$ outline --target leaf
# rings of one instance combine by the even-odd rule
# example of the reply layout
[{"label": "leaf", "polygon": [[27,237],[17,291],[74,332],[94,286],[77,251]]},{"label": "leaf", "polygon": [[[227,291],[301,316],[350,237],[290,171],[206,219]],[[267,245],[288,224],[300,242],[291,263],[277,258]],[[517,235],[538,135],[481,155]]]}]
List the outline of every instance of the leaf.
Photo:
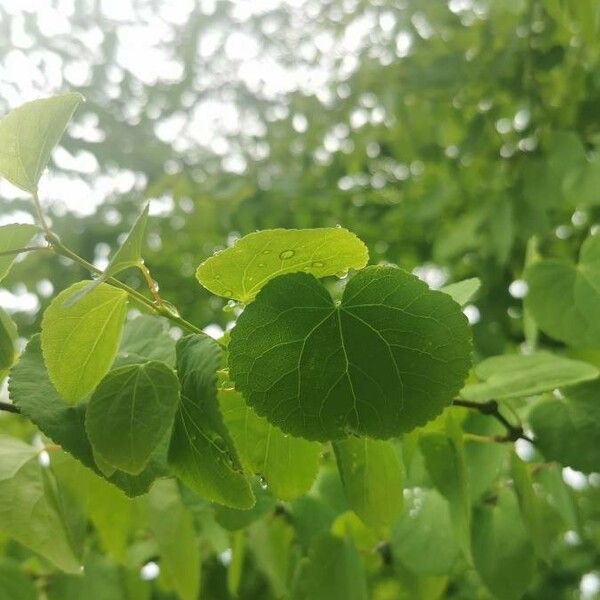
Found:
[{"label": "leaf", "polygon": [[225,426],[219,408],[216,393],[216,374],[221,358],[221,351],[217,344],[206,336],[193,334],[180,339],[177,344],[177,370],[181,385],[181,401],[175,420],[169,451],[169,463],[178,477],[196,493],[207,500],[235,508],[248,509],[254,505],[254,498],[248,481],[244,474],[233,443]]},{"label": "leaf", "polygon": [[75,554],[68,535],[68,528],[53,499],[48,495],[49,485],[38,461],[36,449],[16,439],[0,436],[0,531],[27,547],[43,556],[60,569],[72,573],[79,572],[80,563]]},{"label": "leaf", "polygon": [[351,437],[333,443],[339,471],[349,506],[367,525],[376,529],[384,530],[402,513],[403,499],[403,474],[399,458],[393,444],[388,441]]},{"label": "leaf", "polygon": [[[21,248],[26,247],[33,238],[38,232],[38,228],[30,224],[10,224],[8,225],[0,226],[0,253],[13,250],[17,250]],[[0,281],[8,274],[16,255],[0,256]],[[1,160],[1,141],[0,139],[0,162]]]},{"label": "leaf", "polygon": [[175,480],[161,480],[154,485],[147,498],[150,526],[157,542],[160,559],[161,570],[167,578],[169,584],[174,589],[181,600],[198,600],[200,592],[200,583],[201,567],[199,545],[194,526],[193,517],[182,503]]},{"label": "leaf", "polygon": [[470,333],[467,322],[459,307],[448,295],[427,289],[426,284],[402,270],[391,267],[369,267],[356,274],[347,284],[340,305],[335,303],[321,283],[306,273],[284,275],[269,282],[261,291],[254,302],[245,309],[232,332],[229,347],[230,375],[250,406],[284,432],[314,440],[340,439],[352,433],[385,439],[412,429],[437,415],[449,404],[465,378],[470,362]]},{"label": "leaf", "polygon": [[529,288],[528,294],[525,299],[525,307],[533,317],[541,330],[551,337],[571,345],[598,347],[600,343],[600,235],[592,235],[582,244],[578,264],[562,259],[546,259],[534,263],[526,269],[525,275]]},{"label": "leaf", "polygon": [[245,469],[261,476],[274,496],[280,499],[289,501],[301,495],[309,490],[317,474],[321,450],[320,444],[285,434],[278,428],[268,423],[266,419],[258,416],[245,402],[241,394],[232,390],[223,390],[218,393],[224,422],[233,440],[241,462]]},{"label": "leaf", "polygon": [[359,555],[350,538],[342,539],[330,534],[325,534],[316,539],[310,550],[309,561],[305,574],[305,583],[307,592],[307,599],[314,600],[367,600],[368,595],[366,578],[363,565]]},{"label": "leaf", "polygon": [[[34,335],[20,358],[10,371],[9,386],[9,394],[12,401],[44,434],[87,467],[99,474],[90,444],[84,427],[86,404],[68,406],[59,395],[50,381],[43,361],[39,335]],[[152,459],[149,465],[140,475],[134,476],[118,471],[109,478],[110,482],[120,488],[129,496],[135,496],[146,493],[156,477],[165,475],[166,467],[163,452],[159,451]]]},{"label": "leaf", "polygon": [[98,278],[90,282],[77,293],[69,298],[66,305],[70,306],[78,302],[85,296],[98,287],[101,283],[123,271],[131,267],[143,267],[142,248],[145,236],[149,210],[149,204],[147,204],[141,214],[139,215],[123,243],[117,250],[104,271]]},{"label": "leaf", "polygon": [[368,251],[364,243],[353,234],[345,229],[337,228],[301,229],[277,229],[258,231],[245,236],[239,240],[231,247],[210,257],[199,266],[196,275],[199,282],[212,293],[244,302],[250,302],[268,281],[282,274],[304,271],[320,278],[346,272],[350,269],[362,269],[368,262]]},{"label": "leaf", "polygon": [[36,193],[39,180],[50,158],[51,152],[60,139],[77,106],[84,100],[79,93],[68,93],[26,103],[8,113],[0,122],[0,174],[14,185],[27,192]]},{"label": "leaf", "polygon": [[454,301],[461,306],[465,306],[477,292],[481,286],[481,282],[479,278],[472,278],[444,286],[439,290],[451,296]]},{"label": "leaf", "polygon": [[171,367],[175,368],[175,340],[169,334],[169,327],[167,319],[151,315],[140,315],[133,319],[126,321],[120,346],[117,360],[120,366],[134,362],[161,361]]},{"label": "leaf", "polygon": [[78,293],[88,283],[82,280],[57,295],[43,314],[41,337],[42,350],[50,379],[65,401],[69,404],[74,404],[88,395],[96,386],[108,371],[113,363],[119,344],[127,307],[127,293],[104,283],[75,305],[67,307],[65,303],[71,296]]},{"label": "leaf", "polygon": [[462,550],[466,558],[470,559],[471,551],[470,547],[471,511],[470,496],[467,469],[462,435],[462,431],[452,415],[447,415],[445,423],[446,432],[424,432],[419,438],[419,445],[425,461],[425,465],[434,485],[444,496],[448,500],[453,527]]},{"label": "leaf", "polygon": [[538,352],[530,355],[502,355],[489,358],[484,360],[475,367],[475,375],[485,382],[468,385],[460,392],[462,397],[469,400],[482,402],[492,399],[500,399],[530,396],[561,387],[565,387],[597,378],[599,374],[598,369],[587,363],[557,356],[547,352]]},{"label": "leaf", "polygon": [[0,563],[0,597],[9,600],[38,600],[38,595],[36,588],[32,579],[25,571],[20,568],[18,563],[3,557]]},{"label": "leaf", "polygon": [[542,510],[542,505],[540,500],[537,496],[534,489],[529,465],[522,461],[513,450],[511,453],[511,472],[513,483],[519,506],[522,519],[526,529],[530,537],[536,553],[540,558],[549,559],[550,541]]},{"label": "leaf", "polygon": [[536,446],[548,461],[556,461],[562,464],[587,473],[600,471],[600,413],[600,382],[594,381],[573,387],[564,391],[563,397],[545,399],[535,405],[527,417],[534,434]]},{"label": "leaf", "polygon": [[15,325],[10,317],[4,310],[0,308],[0,382],[2,382],[7,371],[15,361],[17,357],[16,345],[17,335],[17,330]]},{"label": "leaf", "polygon": [[141,472],[164,436],[170,428],[179,403],[179,383],[173,371],[163,363],[156,361],[121,367],[110,372],[104,378],[91,396],[86,412],[85,425],[88,436],[95,450],[110,464],[123,471],[134,474]]},{"label": "leaf", "polygon": [[398,558],[407,568],[419,575],[445,575],[451,572],[460,556],[460,551],[452,525],[449,506],[443,496],[433,489],[412,488],[407,495],[404,516],[393,525],[390,540],[394,557]]},{"label": "leaf", "polygon": [[493,595],[500,600],[516,600],[521,599],[533,578],[535,566],[534,552],[520,516],[517,501],[513,493],[507,489],[500,489],[495,505],[485,504],[475,509],[472,530],[472,543],[474,564],[483,582]]}]

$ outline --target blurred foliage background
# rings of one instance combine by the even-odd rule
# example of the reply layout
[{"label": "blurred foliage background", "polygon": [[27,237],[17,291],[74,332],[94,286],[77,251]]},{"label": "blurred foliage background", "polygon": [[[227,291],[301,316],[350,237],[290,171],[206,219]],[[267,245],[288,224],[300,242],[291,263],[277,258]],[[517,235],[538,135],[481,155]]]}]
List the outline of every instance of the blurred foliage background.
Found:
[{"label": "blurred foliage background", "polygon": [[[148,199],[153,217],[145,258],[165,297],[177,306],[185,318],[202,327],[226,328],[232,315],[197,284],[193,275],[197,265],[214,251],[259,228],[344,225],[368,243],[372,262],[391,261],[419,274],[434,287],[474,275],[484,283],[475,303],[465,309],[473,326],[478,356],[497,354],[524,343],[521,276],[527,253],[572,257],[600,217],[600,4],[595,0],[87,0],[1,0],[0,5],[0,115],[23,102],[63,90],[77,90],[87,98],[53,157],[53,168],[42,182],[41,198],[59,234],[83,256],[101,266]],[[588,530],[563,543],[527,598],[580,598],[582,577],[600,569],[599,482],[594,481],[578,494]],[[11,311],[24,337],[36,329],[41,311],[55,292],[86,275],[73,266],[38,254],[19,261],[0,289],[0,303]],[[0,185],[0,223],[30,220],[31,205],[4,181]],[[479,598],[470,581],[452,582],[447,598]],[[396,598],[382,588],[377,598]],[[129,285],[142,286],[132,273]]]}]

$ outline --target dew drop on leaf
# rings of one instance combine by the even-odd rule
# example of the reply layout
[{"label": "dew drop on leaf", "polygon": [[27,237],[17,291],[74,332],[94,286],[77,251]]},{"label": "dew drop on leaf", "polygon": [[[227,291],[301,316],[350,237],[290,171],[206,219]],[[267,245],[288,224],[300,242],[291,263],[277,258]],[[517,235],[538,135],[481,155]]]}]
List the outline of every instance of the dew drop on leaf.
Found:
[{"label": "dew drop on leaf", "polygon": [[289,259],[291,258],[295,255],[295,251],[290,249],[288,249],[283,251],[279,254],[279,258],[283,260]]}]

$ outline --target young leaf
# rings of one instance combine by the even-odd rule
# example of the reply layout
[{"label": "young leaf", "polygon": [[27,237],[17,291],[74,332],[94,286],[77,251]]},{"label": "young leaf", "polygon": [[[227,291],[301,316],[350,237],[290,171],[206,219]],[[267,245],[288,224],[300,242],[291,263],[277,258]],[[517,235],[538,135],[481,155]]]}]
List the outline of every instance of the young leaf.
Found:
[{"label": "young leaf", "polygon": [[[97,468],[91,445],[87,437],[84,426],[86,405],[69,406],[62,399],[50,381],[43,361],[39,335],[34,335],[20,358],[10,371],[9,388],[10,398],[26,417],[32,421],[42,432],[87,467],[100,474]],[[154,479],[166,475],[165,457],[160,451],[141,474],[134,476],[117,470],[108,480],[130,496],[135,496],[146,493]]]},{"label": "young leaf", "polygon": [[61,292],[44,312],[41,337],[42,349],[49,376],[53,384],[67,403],[74,404],[88,395],[96,386],[108,371],[115,357],[119,344],[127,307],[127,294],[123,291],[103,283],[74,306],[65,306],[66,302],[88,284],[83,280]]},{"label": "young leaf", "polygon": [[245,236],[239,240],[231,247],[212,256],[199,266],[196,275],[199,282],[212,293],[244,302],[250,302],[268,281],[280,275],[302,271],[319,278],[338,274],[353,269],[362,269],[368,262],[368,251],[364,243],[352,233],[342,228],[321,228],[297,230],[278,229],[258,231]]},{"label": "young leaf", "polygon": [[147,498],[150,525],[158,546],[161,567],[171,588],[175,590],[180,600],[198,600],[200,592],[200,575],[201,577],[199,542],[195,532],[193,517],[183,504],[175,480],[161,480],[154,485]]},{"label": "young leaf", "polygon": [[535,562],[533,548],[520,516],[517,501],[513,493],[508,489],[500,489],[495,505],[485,504],[475,509],[472,530],[472,544],[474,564],[483,582],[493,595],[500,600],[517,600],[522,598],[534,575]]},{"label": "young leaf", "polygon": [[254,412],[245,402],[241,394],[232,390],[222,390],[218,395],[224,422],[231,435],[244,468],[262,477],[272,494],[277,498],[288,501],[308,491],[313,483],[317,473],[321,449],[320,444],[303,439],[287,435]]},{"label": "young leaf", "polygon": [[441,412],[461,386],[470,364],[470,330],[461,309],[448,295],[428,289],[425,283],[400,269],[389,267],[369,267],[356,274],[347,284],[340,305],[336,304],[320,282],[306,272],[284,275],[269,282],[241,315],[232,333],[229,348],[230,375],[248,402],[257,412],[287,433],[315,440],[339,439],[353,433],[379,438],[388,438],[423,424]]},{"label": "young leaf", "polygon": [[0,531],[43,556],[65,572],[79,573],[80,565],[69,539],[67,526],[54,501],[47,493],[48,486],[44,479],[44,474],[37,458],[37,451],[32,447],[15,439],[4,437],[0,439]]},{"label": "young leaf", "polygon": [[4,310],[0,308],[0,383],[4,378],[7,371],[15,361],[17,354],[15,345],[17,337],[17,330],[15,325],[10,317]]},{"label": "young leaf", "polygon": [[468,385],[461,390],[461,396],[468,400],[481,402],[489,400],[530,396],[539,393],[552,390],[558,387],[565,387],[589,380],[597,379],[599,372],[597,368],[587,363],[557,356],[547,352],[538,352],[530,355],[502,355],[489,358],[484,360],[475,367],[475,375],[485,382]]},{"label": "young leaf", "polygon": [[179,401],[179,383],[173,371],[163,363],[156,361],[141,364],[124,366],[110,372],[105,376],[91,396],[86,412],[85,427],[95,451],[110,464],[123,471],[134,474],[140,473],[171,426]]},{"label": "young leaf", "polygon": [[0,122],[0,175],[21,189],[32,194],[36,193],[39,180],[50,158],[51,152],[62,136],[67,125],[78,105],[84,100],[79,93],[68,93],[26,103],[8,113]]},{"label": "young leaf", "polygon": [[481,282],[479,278],[471,278],[462,281],[447,285],[441,288],[441,291],[451,296],[454,301],[461,306],[466,305],[478,291],[481,285]]},{"label": "young leaf", "polygon": [[600,343],[600,235],[596,234],[587,238],[581,247],[578,265],[562,259],[547,259],[536,262],[527,268],[525,275],[529,288],[528,294],[525,299],[525,307],[533,317],[541,330],[551,337],[571,345],[598,347]]},{"label": "young leaf", "polygon": [[143,264],[142,255],[142,250],[149,212],[149,204],[147,204],[142,212],[138,217],[122,245],[116,252],[101,276],[90,282],[76,294],[69,298],[66,305],[72,305],[78,302],[85,296],[95,289],[101,283],[123,271],[131,267],[139,266]]},{"label": "young leaf", "polygon": [[[0,226],[0,252],[13,250],[17,250],[26,246],[38,232],[38,228],[30,224],[11,224],[9,225]],[[0,281],[8,274],[16,255],[0,256]]]},{"label": "young leaf", "polygon": [[360,556],[350,538],[342,539],[329,534],[325,534],[316,539],[309,552],[309,563],[305,573],[305,582],[307,593],[306,598],[312,600],[367,600],[368,596],[366,577]]},{"label": "young leaf", "polygon": [[368,526],[384,531],[402,513],[403,499],[403,476],[401,464],[394,445],[388,441],[350,437],[333,443],[339,471],[349,506]]},{"label": "young leaf", "polygon": [[425,465],[435,487],[445,496],[449,503],[451,517],[458,541],[466,558],[470,560],[470,536],[471,506],[466,463],[462,435],[462,431],[451,414],[446,417],[446,432],[424,432],[419,439],[419,445],[425,461]]},{"label": "young leaf", "polygon": [[394,557],[398,557],[403,565],[418,575],[445,575],[450,573],[460,556],[460,550],[454,533],[448,503],[435,489],[412,488],[407,496],[404,516],[393,525],[391,533],[391,543]]},{"label": "young leaf", "polygon": [[548,460],[557,461],[562,464],[587,473],[600,471],[600,404],[600,383],[596,381],[576,386],[564,391],[564,396],[560,398],[551,398],[543,400],[534,406],[528,417],[529,424],[533,430],[537,447]]},{"label": "young leaf", "polygon": [[205,499],[235,508],[248,509],[254,505],[254,498],[248,481],[244,474],[233,443],[225,426],[219,408],[216,393],[216,372],[220,364],[221,354],[220,348],[212,339],[202,335],[188,335],[177,342],[177,370],[181,385],[181,401],[175,420],[169,451],[169,463],[178,477],[195,492]]}]

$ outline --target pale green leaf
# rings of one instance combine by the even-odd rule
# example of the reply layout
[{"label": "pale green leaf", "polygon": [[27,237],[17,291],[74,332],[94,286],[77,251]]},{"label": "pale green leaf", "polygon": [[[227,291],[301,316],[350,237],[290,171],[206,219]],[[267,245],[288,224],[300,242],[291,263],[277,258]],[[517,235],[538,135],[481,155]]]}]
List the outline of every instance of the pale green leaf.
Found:
[{"label": "pale green leaf", "polygon": [[468,400],[481,402],[493,399],[500,399],[522,397],[534,395],[560,387],[565,387],[597,378],[600,373],[597,368],[587,363],[562,357],[546,352],[539,352],[529,355],[502,355],[489,358],[484,360],[475,367],[475,375],[484,382],[467,385],[461,392],[461,396]]},{"label": "pale green leaf", "polygon": [[600,382],[594,381],[564,390],[562,397],[545,399],[535,405],[529,414],[528,421],[534,433],[536,446],[549,461],[557,461],[563,465],[585,472],[600,472],[600,396]]},{"label": "pale green leaf", "polygon": [[350,269],[362,269],[368,262],[368,250],[361,240],[344,228],[330,228],[291,230],[281,229],[265,230],[252,233],[243,237],[231,247],[212,256],[199,266],[196,275],[199,282],[214,294],[249,303],[268,281],[282,274],[302,271],[313,275],[318,278],[346,272]]},{"label": "pale green leaf", "polygon": [[[26,247],[39,230],[36,226],[29,224],[10,224],[8,225],[0,226],[0,253],[13,250],[17,250],[21,248]],[[10,255],[0,256],[0,281],[7,275],[16,256],[17,255]],[[0,157],[1,155],[1,140],[0,142]]]},{"label": "pale green leaf", "polygon": [[367,600],[368,596],[366,577],[360,556],[350,538],[343,539],[329,534],[325,534],[316,539],[309,552],[309,562],[304,576],[307,593],[307,599],[314,600]]},{"label": "pale green leaf", "polygon": [[336,304],[322,284],[311,275],[304,273],[287,274],[270,281],[242,314],[232,332],[229,347],[230,374],[236,386],[256,412],[287,433],[315,440],[339,439],[353,433],[380,438],[388,438],[423,424],[441,412],[452,400],[464,380],[470,364],[470,330],[459,306],[446,294],[431,290],[416,277],[394,267],[369,267],[357,273],[347,284],[340,305]]},{"label": "pale green leaf", "polygon": [[[87,467],[100,474],[84,427],[86,406],[82,403],[75,406],[67,406],[50,381],[43,361],[39,335],[34,335],[30,341],[20,359],[10,371],[9,388],[10,398],[23,414],[35,424],[47,436]],[[122,489],[128,496],[136,496],[147,492],[153,480],[166,474],[166,448],[154,455],[149,465],[141,474],[134,476],[117,470],[110,478],[110,482]]]},{"label": "pale green leaf", "polygon": [[368,526],[384,531],[401,514],[403,505],[403,475],[400,460],[392,442],[365,438],[348,437],[333,444],[339,470],[349,506]]},{"label": "pale green leaf", "polygon": [[0,531],[43,556],[60,569],[69,572],[79,572],[80,563],[74,552],[68,533],[68,528],[55,501],[50,495],[49,483],[45,479],[48,475],[44,473],[37,459],[37,453],[33,447],[14,439],[4,437],[0,439]]},{"label": "pale green leaf", "polygon": [[181,401],[175,420],[169,451],[169,463],[178,477],[196,493],[207,500],[235,508],[248,509],[254,505],[254,497],[236,452],[234,444],[224,424],[219,408],[216,392],[216,374],[221,358],[221,352],[216,342],[204,335],[188,335],[177,342],[177,370],[181,385]]},{"label": "pale green leaf", "polygon": [[174,372],[163,363],[156,361],[124,366],[109,372],[102,380],[91,396],[86,412],[85,427],[95,452],[99,453],[108,463],[123,471],[134,474],[140,473],[171,426],[179,403],[179,383]]},{"label": "pale green leaf", "polygon": [[0,175],[16,186],[27,192],[36,193],[39,180],[48,163],[52,151],[60,139],[77,106],[84,100],[79,93],[68,93],[26,103],[8,113],[0,122]]},{"label": "pale green leaf", "polygon": [[245,469],[261,476],[272,494],[277,498],[289,501],[309,490],[317,474],[321,449],[318,443],[285,434],[262,417],[258,416],[245,402],[241,394],[232,390],[221,390],[218,395],[224,422],[232,437],[241,462]]},{"label": "pale green leaf", "polygon": [[571,345],[596,347],[600,346],[600,234],[589,236],[581,247],[578,264],[562,259],[546,259],[534,263],[526,269],[525,275],[529,288],[528,294],[525,299],[525,306],[541,330],[551,337]]},{"label": "pale green leaf", "polygon": [[393,525],[390,539],[394,557],[398,557],[402,564],[415,573],[421,575],[446,575],[451,573],[460,556],[460,551],[452,523],[448,502],[434,489],[413,488],[407,493],[404,516]]},{"label": "pale green leaf", "polygon": [[521,519],[518,503],[514,495],[509,489],[504,488],[499,490],[495,503],[481,505],[474,510],[472,533],[472,544],[474,564],[484,584],[498,600],[520,600],[533,578],[535,566],[534,552],[527,532]]},{"label": "pale green leaf", "polygon": [[480,288],[481,282],[479,278],[471,278],[462,281],[447,285],[441,288],[441,291],[451,296],[453,300],[461,306],[465,305],[470,301]]},{"label": "pale green leaf", "polygon": [[117,353],[127,307],[127,293],[104,283],[74,305],[64,306],[71,296],[78,293],[88,282],[81,281],[63,291],[55,298],[44,313],[42,324],[42,349],[49,376],[53,384],[67,403],[73,404],[84,398],[94,389],[110,368]]},{"label": "pale green leaf", "polygon": [[161,480],[155,484],[148,495],[147,500],[150,526],[156,540],[160,557],[161,573],[180,600],[198,600],[200,591],[200,581],[201,571],[199,542],[196,534],[192,515],[183,504],[175,480]]}]

